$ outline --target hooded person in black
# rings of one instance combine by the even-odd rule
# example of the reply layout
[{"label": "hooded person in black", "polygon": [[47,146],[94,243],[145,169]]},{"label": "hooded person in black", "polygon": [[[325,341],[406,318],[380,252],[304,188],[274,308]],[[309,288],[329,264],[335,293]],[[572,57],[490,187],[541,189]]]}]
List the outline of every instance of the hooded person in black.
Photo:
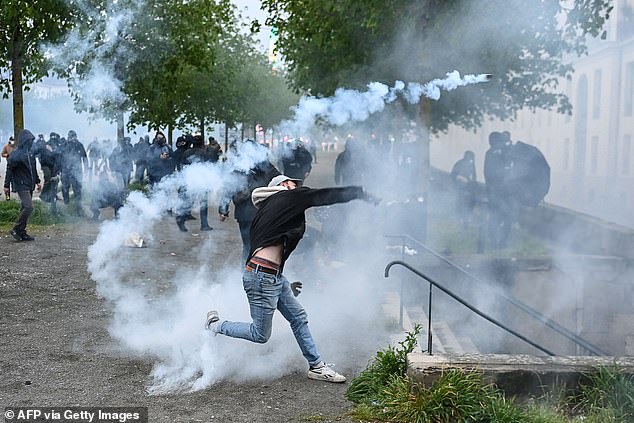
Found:
[{"label": "hooded person in black", "polygon": [[68,139],[61,147],[61,168],[62,192],[64,203],[68,205],[70,202],[70,189],[72,188],[74,195],[77,215],[82,216],[84,215],[81,203],[82,196],[83,176],[84,169],[88,171],[88,160],[86,152],[83,145],[77,138],[77,133],[73,130],[68,131]]},{"label": "hooded person in black", "polygon": [[[245,260],[250,249],[250,230],[251,224],[257,212],[256,208],[251,200],[252,191],[259,187],[265,187],[272,179],[281,174],[268,159],[264,159],[253,164],[247,171],[237,170],[233,172],[239,179],[243,180],[243,184],[232,191],[226,191],[221,199],[218,209],[219,217],[221,221],[225,221],[229,214],[230,201],[234,202],[234,216],[238,223],[243,246],[242,253],[242,259]],[[251,140],[246,140],[258,149],[265,148]],[[237,155],[241,154],[237,146],[232,148]]]},{"label": "hooded person in black", "polygon": [[296,298],[301,288],[301,283],[295,282],[291,284],[282,274],[285,262],[303,237],[305,230],[305,211],[312,207],[348,202],[354,199],[361,199],[377,204],[378,200],[358,186],[315,189],[299,186],[299,180],[283,175],[279,175],[272,179],[268,186],[255,189],[252,194],[252,202],[258,209],[251,226],[250,235],[250,247],[243,276],[243,285],[249,301],[252,323],[242,322],[220,321],[218,312],[214,310],[207,313],[206,328],[214,333],[261,343],[267,342],[271,334],[273,315],[277,309],[289,323],[298,344],[309,365],[308,377],[312,379],[338,383],[345,382],[346,378],[333,370],[322,361],[308,326],[307,314]]},{"label": "hooded person in black", "polygon": [[4,187],[5,194],[9,193],[11,186],[20,198],[21,204],[20,213],[13,228],[10,233],[16,241],[31,241],[35,239],[26,233],[26,226],[33,209],[32,200],[32,194],[36,186],[39,188],[40,180],[37,172],[35,155],[32,149],[35,137],[29,130],[25,129],[20,132],[18,139],[19,143],[17,148],[10,156],[7,165]]}]

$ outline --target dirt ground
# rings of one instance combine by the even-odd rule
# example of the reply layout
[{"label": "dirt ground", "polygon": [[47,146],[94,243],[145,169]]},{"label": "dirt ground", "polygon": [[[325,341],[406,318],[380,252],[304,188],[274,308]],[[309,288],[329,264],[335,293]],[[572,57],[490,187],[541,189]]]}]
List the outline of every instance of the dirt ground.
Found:
[{"label": "dirt ground", "polygon": [[[198,392],[160,395],[149,395],[146,391],[147,381],[153,364],[152,360],[135,357],[127,353],[110,337],[107,327],[112,313],[111,306],[97,295],[94,282],[87,271],[87,251],[99,231],[99,224],[86,221],[79,224],[29,228],[36,238],[35,242],[14,242],[5,227],[0,238],[0,367],[0,408],[24,406],[41,407],[107,407],[138,406],[149,407],[149,422],[257,422],[354,421],[345,415],[352,405],[343,397],[348,384],[333,384],[308,380],[304,371],[277,379],[254,383],[220,383]],[[220,225],[213,217],[214,205],[210,205],[211,223],[215,231],[187,237],[190,243],[200,242],[203,236],[213,236],[237,253],[217,259],[237,261],[240,242],[236,223]],[[170,239],[183,236],[174,225],[166,225],[161,238],[168,241],[154,247],[156,253],[166,256],[165,267],[170,263]],[[360,357],[357,368],[337,368],[350,379],[365,367],[369,357]],[[335,154],[316,168],[315,175],[328,175]]]}]

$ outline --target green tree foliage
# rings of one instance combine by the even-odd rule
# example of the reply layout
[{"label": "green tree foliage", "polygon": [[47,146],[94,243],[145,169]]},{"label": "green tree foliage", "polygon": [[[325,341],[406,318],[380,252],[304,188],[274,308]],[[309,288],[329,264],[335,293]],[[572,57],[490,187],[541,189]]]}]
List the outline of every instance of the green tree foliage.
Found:
[{"label": "green tree foliage", "polygon": [[238,84],[246,89],[242,94],[245,100],[243,109],[242,122],[254,125],[259,122],[265,130],[277,124],[284,119],[289,118],[291,114],[291,107],[296,104],[300,97],[290,89],[284,75],[281,71],[273,69],[263,54],[253,54],[248,57],[244,67],[238,75]]},{"label": "green tree foliage", "polygon": [[[210,84],[216,89],[221,90],[227,75],[226,69],[220,61],[219,57],[226,40],[231,38],[237,34],[235,11],[230,1],[222,0],[212,2],[201,0],[187,2],[177,1],[164,2],[156,1],[156,7],[164,8],[153,16],[169,16],[160,26],[157,34],[154,19],[146,20],[155,30],[148,42],[147,54],[140,58],[130,71],[130,83],[126,85],[126,91],[133,103],[132,123],[149,123],[154,126],[170,126],[183,127],[189,125],[198,125],[203,117],[214,119],[213,112],[210,108],[210,98],[202,96],[203,86]],[[148,27],[147,33],[152,33]]]},{"label": "green tree foliage", "polygon": [[191,0],[186,2],[174,0],[122,0],[115,2],[100,0],[86,0],[82,5],[82,24],[56,51],[60,73],[67,77],[73,90],[77,110],[98,114],[110,120],[118,119],[124,111],[131,111],[130,125],[147,124],[153,128],[178,126],[179,118],[187,107],[187,96],[198,81],[191,79],[192,72],[212,69],[215,62],[215,54],[223,34],[227,32],[227,28],[233,28],[234,8],[229,0]]},{"label": "green tree foliage", "polygon": [[6,99],[11,91],[13,98],[14,131],[16,135],[24,127],[23,104],[22,91],[28,89],[28,84],[41,80],[47,73],[46,59],[40,48],[42,43],[58,41],[73,26],[76,17],[75,0],[1,0],[0,5],[0,69],[9,69],[10,72],[0,74],[0,91]]},{"label": "green tree foliage", "polygon": [[450,123],[468,128],[476,128],[488,114],[509,119],[521,108],[542,108],[570,112],[571,106],[564,94],[557,92],[557,77],[570,77],[573,68],[564,59],[571,54],[586,53],[586,35],[599,36],[612,8],[610,0],[582,0],[571,2],[555,0],[480,0],[263,0],[263,7],[271,14],[267,23],[276,28],[279,36],[277,47],[287,62],[297,88],[305,89],[316,95],[330,95],[339,86],[360,88],[372,80],[391,84],[396,80],[424,82],[456,69],[464,73],[491,73],[495,76],[491,82],[469,87],[444,95],[429,112],[431,130],[444,131]]}]

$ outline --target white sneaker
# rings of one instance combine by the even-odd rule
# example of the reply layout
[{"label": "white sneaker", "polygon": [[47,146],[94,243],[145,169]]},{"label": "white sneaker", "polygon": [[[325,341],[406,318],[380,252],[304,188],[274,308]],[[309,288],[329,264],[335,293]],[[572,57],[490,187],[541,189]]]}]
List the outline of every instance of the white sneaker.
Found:
[{"label": "white sneaker", "polygon": [[217,311],[216,310],[212,310],[207,313],[207,317],[205,325],[205,329],[214,332],[214,334],[218,334],[219,315]]},{"label": "white sneaker", "polygon": [[322,362],[315,367],[311,367],[308,372],[308,378],[312,379],[317,380],[325,381],[335,383],[342,383],[346,381],[346,377],[338,373],[331,368],[332,364],[327,364]]}]

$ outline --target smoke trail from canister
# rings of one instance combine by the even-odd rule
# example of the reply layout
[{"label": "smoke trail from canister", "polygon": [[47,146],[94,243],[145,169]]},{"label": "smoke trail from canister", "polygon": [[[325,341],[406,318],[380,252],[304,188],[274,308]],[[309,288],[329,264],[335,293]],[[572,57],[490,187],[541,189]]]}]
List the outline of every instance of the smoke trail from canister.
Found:
[{"label": "smoke trail from canister", "polygon": [[368,90],[363,92],[349,89],[337,89],[332,97],[319,98],[314,96],[303,97],[295,109],[294,119],[283,122],[280,126],[283,132],[293,134],[306,134],[318,119],[336,126],[341,126],[350,122],[363,122],[371,115],[384,110],[386,105],[395,101],[399,96],[405,99],[409,104],[417,104],[423,96],[433,100],[439,100],[442,91],[451,91],[459,87],[484,82],[491,79],[491,74],[466,75],[462,78],[457,70],[446,74],[445,78],[432,80],[426,83],[405,83],[397,80],[393,87],[379,82],[368,83]]}]

